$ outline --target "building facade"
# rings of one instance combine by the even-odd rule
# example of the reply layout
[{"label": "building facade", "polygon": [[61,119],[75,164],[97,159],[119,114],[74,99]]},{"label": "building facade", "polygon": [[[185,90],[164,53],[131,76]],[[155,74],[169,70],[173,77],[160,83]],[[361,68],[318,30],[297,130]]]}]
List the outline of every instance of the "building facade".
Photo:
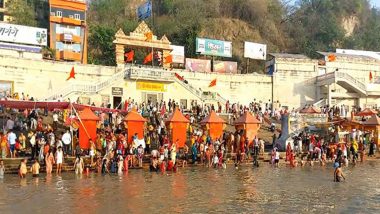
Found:
[{"label": "building facade", "polygon": [[8,23],[12,21],[12,17],[9,13],[7,8],[7,4],[8,0],[0,0],[0,21],[4,22],[8,22]]},{"label": "building facade", "polygon": [[56,51],[56,60],[71,61],[76,61],[87,65],[87,42],[86,13],[87,9],[86,0],[49,0],[50,12],[50,47]]}]

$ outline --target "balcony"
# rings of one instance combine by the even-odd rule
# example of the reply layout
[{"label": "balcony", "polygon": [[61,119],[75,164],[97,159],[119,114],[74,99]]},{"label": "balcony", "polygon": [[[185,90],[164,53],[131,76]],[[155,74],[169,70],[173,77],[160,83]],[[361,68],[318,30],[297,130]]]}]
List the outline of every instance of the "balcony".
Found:
[{"label": "balcony", "polygon": [[81,37],[79,36],[74,35],[65,33],[61,33],[63,34],[56,34],[56,40],[59,41],[68,42],[77,43],[81,43]]},{"label": "balcony", "polygon": [[81,61],[81,53],[79,53],[67,50],[62,50],[64,51],[57,51],[57,59],[65,60],[76,61]]},{"label": "balcony", "polygon": [[73,25],[80,26],[82,25],[82,21],[80,20],[76,20],[78,19],[64,17],[50,16],[50,22],[62,23],[67,24]]}]

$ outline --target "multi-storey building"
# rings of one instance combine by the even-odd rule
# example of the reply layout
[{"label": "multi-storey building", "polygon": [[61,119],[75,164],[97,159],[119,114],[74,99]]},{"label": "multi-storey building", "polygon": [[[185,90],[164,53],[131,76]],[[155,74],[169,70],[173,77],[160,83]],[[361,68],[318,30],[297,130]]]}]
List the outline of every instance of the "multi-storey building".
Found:
[{"label": "multi-storey building", "polygon": [[56,51],[56,59],[66,61],[78,61],[82,63],[87,64],[87,40],[86,17],[86,11],[87,9],[86,0],[49,0],[50,10],[50,47]]},{"label": "multi-storey building", "polygon": [[8,0],[0,0],[0,21],[7,22],[11,22],[12,20],[12,18],[8,12],[7,5]]}]

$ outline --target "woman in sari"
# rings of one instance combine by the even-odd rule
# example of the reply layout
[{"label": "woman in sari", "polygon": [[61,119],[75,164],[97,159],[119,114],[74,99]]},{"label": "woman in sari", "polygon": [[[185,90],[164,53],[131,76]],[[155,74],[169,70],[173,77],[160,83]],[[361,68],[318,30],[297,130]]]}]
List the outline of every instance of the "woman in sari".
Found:
[{"label": "woman in sari", "polygon": [[46,172],[47,174],[51,174],[52,172],[52,167],[55,161],[54,162],[54,157],[53,152],[50,151],[47,155],[45,159],[46,167]]},{"label": "woman in sari", "polygon": [[290,143],[288,143],[286,149],[286,160],[284,161],[290,161],[291,157],[290,157],[292,154],[291,150],[291,146]]}]

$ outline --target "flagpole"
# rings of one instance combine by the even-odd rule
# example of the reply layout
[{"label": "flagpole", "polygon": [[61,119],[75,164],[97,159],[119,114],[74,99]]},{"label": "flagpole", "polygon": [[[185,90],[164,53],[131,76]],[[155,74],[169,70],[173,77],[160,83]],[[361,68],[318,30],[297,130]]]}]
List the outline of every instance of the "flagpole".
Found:
[{"label": "flagpole", "polygon": [[154,65],[154,56],[153,52],[154,52],[153,48],[153,36],[154,36],[153,32],[155,27],[154,26],[154,12],[153,7],[154,9],[153,4],[153,0],[151,0],[151,4],[152,12],[151,10],[152,16],[151,15],[152,19],[152,38],[150,42],[152,43],[151,46],[152,44],[152,68]]}]

